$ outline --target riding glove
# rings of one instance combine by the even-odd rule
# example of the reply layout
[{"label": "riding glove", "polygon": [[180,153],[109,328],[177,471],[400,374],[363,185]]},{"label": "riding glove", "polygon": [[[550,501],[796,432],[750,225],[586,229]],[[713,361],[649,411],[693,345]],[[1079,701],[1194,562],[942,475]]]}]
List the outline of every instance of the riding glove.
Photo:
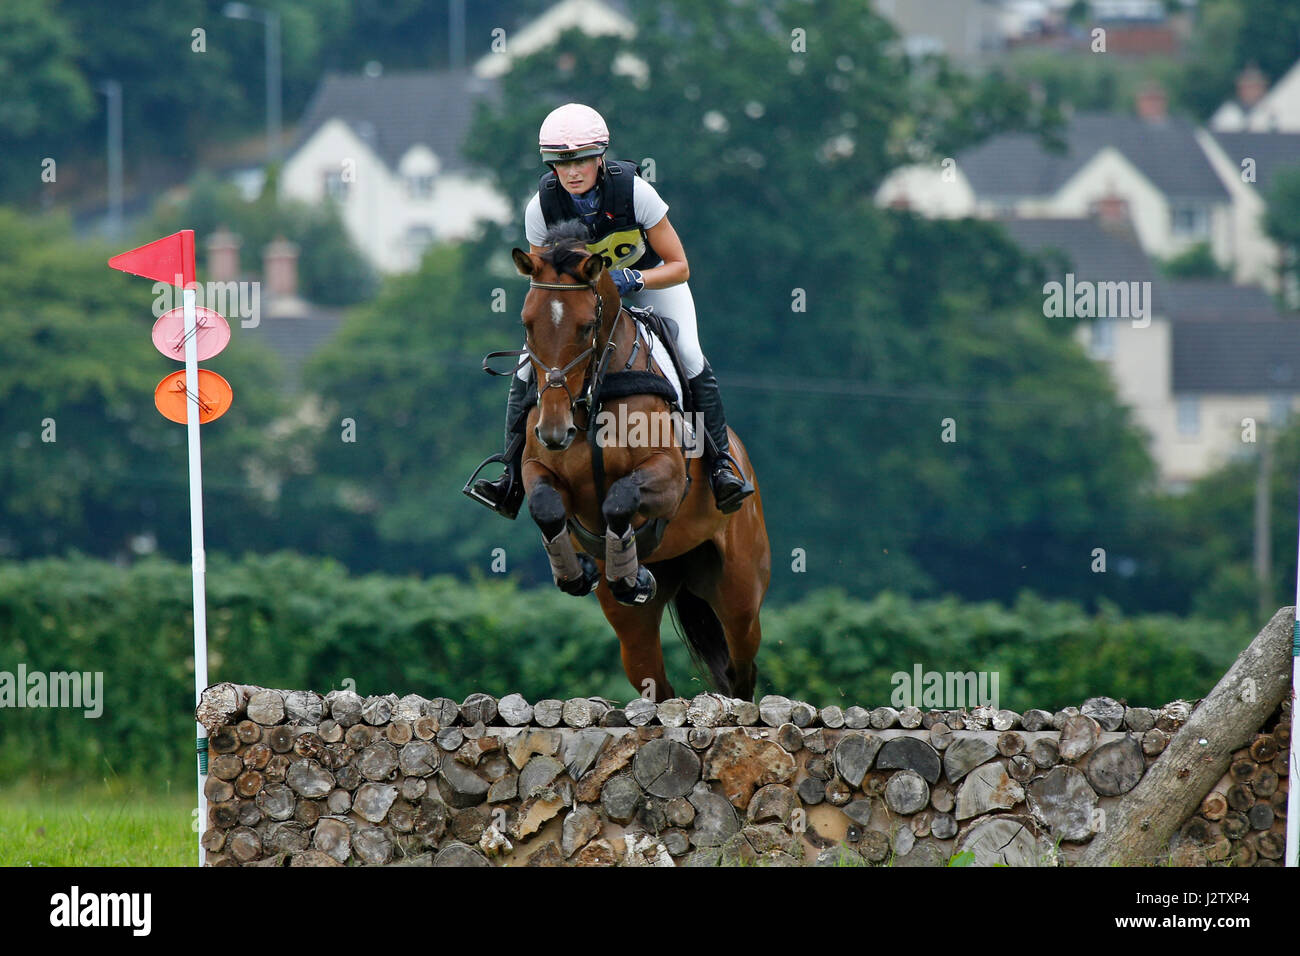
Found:
[{"label": "riding glove", "polygon": [[644,281],[640,271],[628,268],[611,270],[611,275],[621,297],[640,291],[644,288]]}]

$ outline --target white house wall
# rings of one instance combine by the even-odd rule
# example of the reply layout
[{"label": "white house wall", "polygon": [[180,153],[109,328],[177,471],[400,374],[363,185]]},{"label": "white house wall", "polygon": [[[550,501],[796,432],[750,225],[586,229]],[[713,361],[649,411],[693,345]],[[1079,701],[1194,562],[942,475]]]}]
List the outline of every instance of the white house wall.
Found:
[{"label": "white house wall", "polygon": [[341,120],[333,119],[324,123],[293,155],[285,165],[281,189],[283,195],[317,204],[326,201],[326,178],[328,174],[346,170],[351,179],[347,184],[347,197],[337,205],[343,224],[356,247],[375,267],[384,271],[393,271],[394,266],[385,253],[389,245],[386,233],[386,183],[391,176],[381,159]]},{"label": "white house wall", "polygon": [[899,168],[888,174],[877,191],[875,201],[878,206],[887,207],[898,200],[906,200],[909,208],[928,218],[962,218],[973,214],[975,210],[975,193],[958,166],[954,169],[952,181],[945,181],[942,169],[933,164],[918,164]]},{"label": "white house wall", "polygon": [[1263,227],[1266,204],[1256,185],[1244,182],[1241,176],[1242,170],[1223,150],[1214,137],[1202,130],[1197,130],[1196,136],[1212,167],[1232,197],[1231,209],[1228,213],[1232,242],[1233,279],[1236,283],[1260,285],[1274,293],[1278,291],[1277,264],[1279,260],[1279,251],[1276,245],[1267,235]]},{"label": "white house wall", "polygon": [[1171,412],[1170,434],[1161,460],[1167,483],[1180,483],[1194,480],[1233,461],[1256,453],[1259,445],[1243,442],[1243,419],[1252,418],[1257,423],[1256,441],[1260,440],[1270,414],[1270,404],[1266,395],[1201,394],[1197,396],[1200,408],[1200,432],[1194,436],[1178,435],[1176,406]]},{"label": "white house wall", "polygon": [[343,224],[358,250],[380,271],[388,273],[411,271],[418,266],[421,250],[411,244],[409,233],[413,226],[428,229],[433,241],[469,238],[483,219],[505,223],[509,216],[509,204],[482,179],[462,173],[443,173],[435,177],[430,198],[412,197],[403,177],[396,175],[344,122],[336,119],[325,122],[286,162],[281,185],[282,195],[317,205],[326,200],[326,174],[348,169],[351,176],[346,196],[338,205]]},{"label": "white house wall", "polygon": [[[1169,320],[1156,315],[1147,327],[1135,328],[1131,319],[1113,320],[1114,350],[1108,357],[1092,357],[1107,369],[1120,402],[1130,408],[1135,423],[1144,432],[1149,452],[1163,473],[1169,446],[1175,424],[1173,407],[1169,398],[1171,383],[1171,332]],[[1090,338],[1091,323],[1083,323],[1076,329],[1075,338],[1087,349]]]}]

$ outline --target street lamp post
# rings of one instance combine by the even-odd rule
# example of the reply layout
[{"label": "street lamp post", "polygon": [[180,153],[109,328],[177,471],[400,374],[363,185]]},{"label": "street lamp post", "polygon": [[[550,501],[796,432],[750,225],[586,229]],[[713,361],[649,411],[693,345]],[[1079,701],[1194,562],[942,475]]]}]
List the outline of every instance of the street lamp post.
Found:
[{"label": "street lamp post", "polygon": [[105,80],[97,88],[106,95],[107,127],[107,167],[108,195],[106,231],[109,236],[119,239],[123,230],[123,168],[122,145],[122,87],[119,80]]},{"label": "street lamp post", "polygon": [[261,21],[265,26],[266,48],[266,115],[268,150],[268,162],[274,164],[281,159],[281,81],[280,22],[279,12],[256,7],[240,2],[232,2],[224,5],[222,12],[224,16],[233,19]]}]

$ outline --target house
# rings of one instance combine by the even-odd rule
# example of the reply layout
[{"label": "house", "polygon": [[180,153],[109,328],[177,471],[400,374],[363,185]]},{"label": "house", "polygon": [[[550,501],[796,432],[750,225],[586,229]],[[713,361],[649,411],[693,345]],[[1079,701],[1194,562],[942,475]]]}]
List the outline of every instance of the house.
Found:
[{"label": "house", "polygon": [[997,135],[940,164],[906,166],[889,174],[875,197],[879,205],[912,208],[929,217],[996,217],[1082,219],[1092,215],[1102,201],[1120,199],[1127,205],[1140,245],[1149,255],[1163,259],[1173,257],[1200,243],[1208,243],[1216,261],[1227,266],[1235,257],[1232,197],[1204,153],[1189,121],[1167,114],[1167,98],[1161,89],[1149,86],[1138,98],[1138,116],[1109,113],[1077,113],[1067,120],[1060,151],[1049,149],[1037,136],[1015,133]]},{"label": "house", "polygon": [[1209,128],[1216,132],[1267,132],[1300,133],[1300,61],[1296,62],[1270,89],[1267,85],[1267,77],[1254,65],[1247,66],[1237,78],[1235,98],[1224,102],[1209,120]]},{"label": "house", "polygon": [[310,102],[280,176],[280,195],[311,203],[336,202],[345,227],[357,248],[382,272],[410,271],[417,267],[425,248],[433,242],[470,237],[484,220],[506,224],[512,211],[484,174],[472,168],[461,152],[477,103],[497,96],[497,84],[466,69],[349,75],[326,74]]},{"label": "house", "polygon": [[[470,238],[487,223],[507,224],[512,218],[512,204],[496,190],[487,171],[475,168],[462,152],[478,103],[497,101],[500,76],[509,70],[514,59],[546,48],[566,29],[580,28],[590,35],[632,36],[636,30],[621,5],[592,0],[562,0],[517,29],[491,38],[489,50],[468,69],[385,73],[376,68],[361,75],[326,74],[311,99],[281,173],[280,194],[312,203],[336,201],[346,229],[357,247],[379,271],[391,273],[415,270],[430,243]],[[626,54],[615,62],[615,69],[633,77],[646,76],[647,65]]]},{"label": "house", "polygon": [[1086,283],[1147,283],[1149,315],[1091,318],[1079,323],[1075,336],[1091,357],[1107,366],[1120,400],[1132,410],[1135,422],[1144,430],[1164,488],[1175,490],[1234,459],[1252,454],[1261,428],[1284,423],[1295,409],[1300,392],[1300,324],[1279,314],[1265,290],[1215,279],[1167,279],[1158,275],[1119,206],[1103,206],[1103,215],[1090,219],[1001,219],[1002,224],[1017,245],[1053,264],[1047,281],[1063,282],[1068,272],[1074,288]]},{"label": "house", "polygon": [[986,60],[1006,48],[1007,29],[1004,23],[1006,16],[1001,4],[990,0],[872,0],[871,5],[874,12],[891,23],[901,36],[903,50],[911,56],[942,54],[958,64],[971,64]]},{"label": "house", "polygon": [[[1200,130],[1197,135],[1206,156],[1233,197],[1232,234],[1234,277],[1238,282],[1260,284],[1274,292],[1279,292],[1281,255],[1277,246],[1266,234],[1263,223],[1267,197],[1280,170],[1300,167],[1300,133],[1235,131],[1231,132]],[[1294,302],[1296,290],[1289,290]]]},{"label": "house", "polygon": [[514,59],[528,56],[551,45],[566,29],[581,29],[589,36],[618,36],[629,38],[635,35],[635,28],[631,20],[617,6],[598,0],[560,0],[534,19],[502,38],[504,42],[477,60],[473,68],[476,75],[485,78],[497,78],[508,71]]}]

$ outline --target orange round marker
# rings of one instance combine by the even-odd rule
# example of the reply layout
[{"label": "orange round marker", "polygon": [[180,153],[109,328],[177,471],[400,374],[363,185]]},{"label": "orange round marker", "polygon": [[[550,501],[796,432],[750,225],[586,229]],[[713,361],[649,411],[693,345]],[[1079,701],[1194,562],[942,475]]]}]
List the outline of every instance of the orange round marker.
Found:
[{"label": "orange round marker", "polygon": [[[198,374],[198,399],[200,424],[211,422],[225,413],[233,401],[233,389],[221,375],[206,369],[199,369]],[[187,396],[185,386],[186,371],[182,369],[170,374],[160,381],[155,390],[155,405],[163,416],[176,423],[187,424]]]}]

